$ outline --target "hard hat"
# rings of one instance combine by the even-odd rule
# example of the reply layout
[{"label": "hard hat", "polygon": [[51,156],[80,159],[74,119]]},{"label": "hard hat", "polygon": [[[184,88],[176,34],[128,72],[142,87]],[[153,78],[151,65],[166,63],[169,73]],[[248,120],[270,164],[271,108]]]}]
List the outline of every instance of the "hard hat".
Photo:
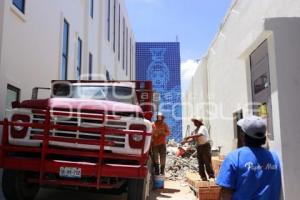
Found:
[{"label": "hard hat", "polygon": [[165,115],[161,112],[158,112],[157,116],[163,116]]}]

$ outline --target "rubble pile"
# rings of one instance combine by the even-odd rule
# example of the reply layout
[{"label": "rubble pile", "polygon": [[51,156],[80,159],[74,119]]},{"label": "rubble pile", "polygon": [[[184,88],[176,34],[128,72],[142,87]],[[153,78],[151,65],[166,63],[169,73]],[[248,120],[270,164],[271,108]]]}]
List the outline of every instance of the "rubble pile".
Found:
[{"label": "rubble pile", "polygon": [[174,155],[169,155],[167,156],[166,169],[166,179],[171,180],[180,180],[185,179],[186,173],[189,172],[197,172],[198,170],[198,166],[197,159],[194,157],[186,158],[188,157],[177,157]]},{"label": "rubble pile", "polygon": [[174,143],[168,145],[167,150],[166,171],[166,179],[171,180],[181,180],[186,179],[186,173],[189,172],[198,172],[198,162],[196,156],[195,149],[191,147],[190,146],[185,148],[185,152],[182,156],[178,156],[179,146],[181,145]]}]

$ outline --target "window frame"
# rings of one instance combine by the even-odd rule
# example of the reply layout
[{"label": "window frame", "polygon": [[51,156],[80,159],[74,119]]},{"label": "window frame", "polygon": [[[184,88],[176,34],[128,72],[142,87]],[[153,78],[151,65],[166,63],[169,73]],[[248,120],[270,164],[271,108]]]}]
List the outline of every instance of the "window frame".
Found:
[{"label": "window frame", "polygon": [[[62,44],[61,61],[61,79],[63,80],[67,80],[68,76],[68,70],[69,52],[69,47],[70,29],[70,25],[66,18],[64,18],[62,36]],[[65,31],[67,26],[67,34]],[[65,64],[65,66],[62,65]],[[66,36],[68,37],[65,37]]]},{"label": "window frame", "polygon": [[12,0],[12,5],[16,8],[22,13],[25,14],[26,6],[26,0],[19,0],[22,1],[22,7],[20,7],[15,1],[17,0]]},{"label": "window frame", "polygon": [[132,46],[132,37],[130,37],[130,44],[129,42],[130,48],[130,53],[129,57],[130,55],[129,60],[130,60],[129,63],[130,61],[129,66],[129,73],[131,76],[132,64],[132,53],[133,55],[132,49],[133,51]]},{"label": "window frame", "polygon": [[110,81],[111,80],[109,71],[107,69],[106,72],[106,77],[107,81]]},{"label": "window frame", "polygon": [[118,26],[118,61],[120,61],[121,57],[121,7],[119,2],[119,11],[118,15],[119,13]]},{"label": "window frame", "polygon": [[82,67],[82,63],[83,43],[82,39],[79,37],[78,36],[77,43],[77,55],[76,70],[76,76],[77,80],[80,80],[81,79]]},{"label": "window frame", "polygon": [[94,16],[94,0],[90,0],[90,16],[93,20]]},{"label": "window frame", "polygon": [[113,16],[113,50],[115,53],[116,47],[116,2],[117,4],[116,0],[114,0],[114,5],[113,10],[114,8],[113,13],[114,11]]},{"label": "window frame", "polygon": [[110,17],[111,13],[111,0],[107,0],[107,40],[110,41],[110,35],[111,21],[111,15]]},{"label": "window frame", "polygon": [[123,17],[123,46],[122,59],[122,63],[123,67],[122,65],[123,70],[125,70],[125,25],[126,27],[125,22],[125,17]]},{"label": "window frame", "polygon": [[7,90],[12,90],[10,91],[16,92],[17,96],[17,97],[16,101],[20,101],[20,95],[21,89],[10,84],[7,84]]},{"label": "window frame", "polygon": [[10,84],[7,84],[6,90],[7,89],[5,98],[6,98],[5,102],[6,100],[5,105],[6,109],[8,109],[7,105],[8,105],[7,99],[8,91],[11,91],[16,93],[16,100],[11,102],[10,101],[10,106],[9,109],[12,105],[11,104],[14,102],[20,102],[20,99],[21,89]]},{"label": "window frame", "polygon": [[126,50],[125,55],[126,59],[125,63],[126,61],[125,67],[126,65],[126,77],[128,74],[128,60],[129,62],[128,55],[128,36],[129,38],[128,31],[128,27],[126,27],[126,37],[125,35],[126,39]]},{"label": "window frame", "polygon": [[93,66],[93,55],[90,51],[89,56],[89,63],[88,68],[89,66],[89,72],[88,79],[91,80],[92,80]]}]

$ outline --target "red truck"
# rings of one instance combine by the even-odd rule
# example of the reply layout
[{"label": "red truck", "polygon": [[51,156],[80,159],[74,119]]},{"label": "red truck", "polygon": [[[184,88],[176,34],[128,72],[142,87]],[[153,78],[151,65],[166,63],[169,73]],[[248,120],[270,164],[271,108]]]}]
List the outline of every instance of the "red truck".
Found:
[{"label": "red truck", "polygon": [[6,112],[6,118],[0,122],[2,129],[2,143],[0,147],[0,168],[3,168],[2,186],[3,194],[7,200],[34,200],[41,187],[65,188],[95,192],[121,190],[127,190],[129,200],[143,200],[147,198],[147,191],[149,176],[149,152],[151,141],[152,126],[150,121],[153,109],[152,100],[153,94],[151,81],[128,81],[52,81],[51,97],[47,99],[36,99],[37,95],[33,93],[33,99],[20,102],[13,102],[13,109]]}]

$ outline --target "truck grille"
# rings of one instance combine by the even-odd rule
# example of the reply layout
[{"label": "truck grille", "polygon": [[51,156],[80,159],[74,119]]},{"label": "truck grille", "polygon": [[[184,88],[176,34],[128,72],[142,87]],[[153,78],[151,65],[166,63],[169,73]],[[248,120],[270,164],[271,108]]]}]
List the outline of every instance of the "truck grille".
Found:
[{"label": "truck grille", "polygon": [[[101,119],[97,119],[82,117],[73,117],[51,116],[51,123],[59,125],[73,126],[78,127],[91,128],[106,127],[114,129],[119,129],[123,130],[126,129],[127,124],[126,122],[116,121],[110,120],[112,121],[105,121],[105,125]],[[78,131],[58,130],[51,130],[49,134],[53,136],[67,138],[73,138],[89,140],[98,140],[101,138],[101,134],[97,132],[82,132]],[[118,147],[122,148],[125,147],[125,135],[121,134],[113,134],[111,135],[106,135],[106,141],[111,141],[115,143],[114,147]],[[45,114],[33,114],[32,122],[42,124],[45,120]],[[31,136],[43,134],[43,129],[38,129],[34,128],[30,131]]]}]

